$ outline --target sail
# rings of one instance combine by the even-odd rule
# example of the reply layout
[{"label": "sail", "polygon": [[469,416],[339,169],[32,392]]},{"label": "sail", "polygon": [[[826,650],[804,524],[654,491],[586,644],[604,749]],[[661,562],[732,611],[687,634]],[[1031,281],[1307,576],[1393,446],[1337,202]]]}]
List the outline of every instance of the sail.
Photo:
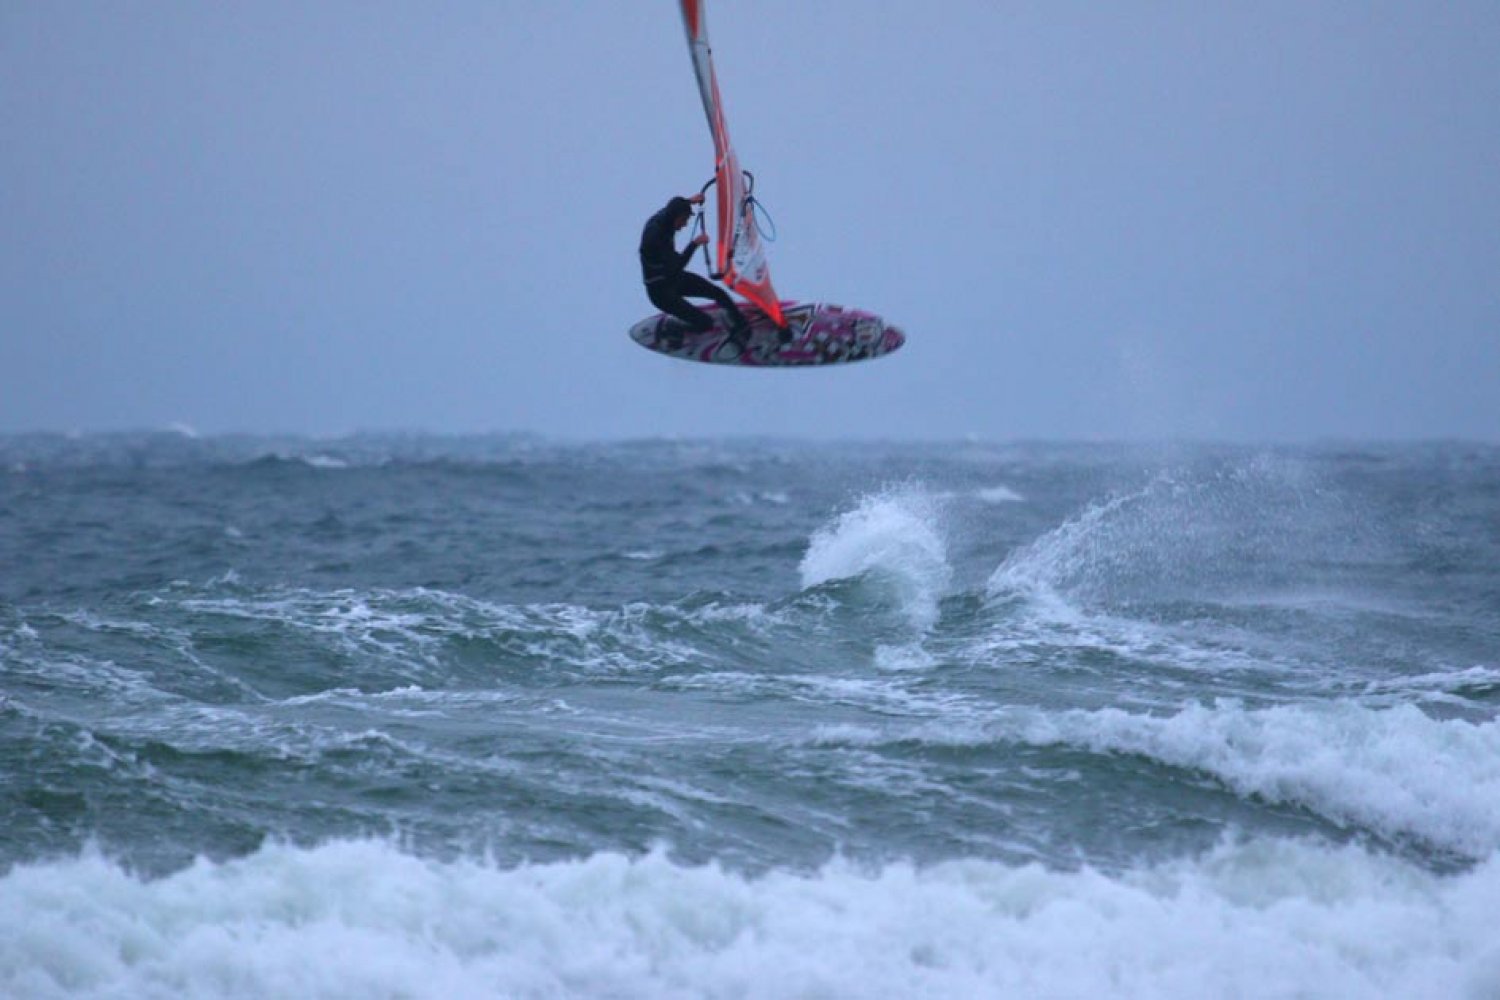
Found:
[{"label": "sail", "polygon": [[730,288],[762,309],[778,327],[784,324],[781,306],[772,284],[744,173],[730,141],[708,42],[703,0],[679,0],[692,60],[715,148],[716,234],[716,272]]}]

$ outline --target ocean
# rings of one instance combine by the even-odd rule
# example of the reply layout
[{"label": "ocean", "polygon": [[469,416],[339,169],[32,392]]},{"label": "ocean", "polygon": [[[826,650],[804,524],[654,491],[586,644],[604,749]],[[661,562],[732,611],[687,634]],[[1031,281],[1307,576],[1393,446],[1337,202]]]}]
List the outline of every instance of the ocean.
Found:
[{"label": "ocean", "polygon": [[579,444],[522,436],[199,436],[183,433],[0,436],[0,995],[7,997],[813,998],[1008,997],[1500,997],[1500,447],[1465,443],[1264,446],[663,440]]}]

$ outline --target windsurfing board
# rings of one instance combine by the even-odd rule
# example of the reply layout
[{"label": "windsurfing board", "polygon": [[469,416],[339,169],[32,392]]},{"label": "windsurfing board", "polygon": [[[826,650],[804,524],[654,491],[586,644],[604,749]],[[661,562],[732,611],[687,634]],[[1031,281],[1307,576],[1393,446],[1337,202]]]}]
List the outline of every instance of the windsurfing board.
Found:
[{"label": "windsurfing board", "polygon": [[739,305],[750,329],[739,339],[732,337],[725,312],[715,304],[702,309],[715,321],[710,329],[697,333],[675,317],[658,313],[632,326],[629,336],[645,348],[672,357],[699,362],[748,367],[797,367],[849,362],[879,357],[899,349],[905,343],[904,333],[875,314],[831,304],[780,302],[781,310],[788,331],[783,334],[761,308],[747,304]]}]

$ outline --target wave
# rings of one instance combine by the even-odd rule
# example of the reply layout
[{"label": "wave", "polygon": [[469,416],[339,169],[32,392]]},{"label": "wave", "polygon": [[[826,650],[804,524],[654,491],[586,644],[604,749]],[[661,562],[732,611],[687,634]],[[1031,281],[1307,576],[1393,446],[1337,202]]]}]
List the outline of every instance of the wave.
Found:
[{"label": "wave", "polygon": [[[577,604],[502,604],[429,588],[318,591],[299,588],[275,589],[227,594],[172,596],[173,604],[195,618],[200,633],[223,634],[236,621],[254,626],[262,642],[265,629],[285,632],[358,666],[363,684],[436,684],[454,680],[454,671],[495,679],[497,671],[513,679],[562,680],[569,675],[627,674],[694,663],[702,654],[701,643],[730,642],[760,633],[776,624],[776,615],[758,604],[727,600],[714,595],[695,595],[670,605],[634,603],[599,609]],[[334,662],[328,676],[306,677],[311,684],[340,679],[342,667]]]},{"label": "wave", "polygon": [[952,578],[937,501],[920,488],[906,487],[865,496],[853,507],[814,533],[799,567],[803,586],[809,588],[837,580],[866,579],[890,593],[907,621],[917,629],[928,630],[938,621],[940,601]]},{"label": "wave", "polygon": [[966,859],[923,868],[899,862],[869,871],[838,860],[811,874],[775,871],[756,877],[675,863],[662,851],[635,858],[605,852],[580,860],[504,868],[476,859],[425,859],[379,841],[335,842],[309,848],[276,845],[222,864],[204,860],[165,878],[142,880],[96,854],[14,867],[0,881],[0,993],[31,998],[128,996],[689,997],[907,996],[1326,996],[1482,997],[1500,992],[1500,950],[1493,937],[1493,901],[1500,896],[1500,859],[1446,877],[1352,847],[1330,848],[1288,839],[1222,845],[1205,855],[1113,874]]},{"label": "wave", "polygon": [[1466,669],[1446,670],[1365,683],[1363,688],[1366,695],[1427,696],[1433,700],[1447,700],[1461,704],[1480,701],[1500,694],[1500,669],[1478,665]]},{"label": "wave", "polygon": [[1304,463],[1265,454],[1249,461],[1161,473],[1141,488],[1100,501],[1008,556],[991,576],[987,589],[992,598],[1015,596],[1071,606],[1122,606],[1181,598],[1272,592],[1318,584],[1319,567],[1356,563],[1379,556],[1381,543],[1363,524],[1348,500],[1320,482]]},{"label": "wave", "polygon": [[979,489],[976,494],[977,498],[987,504],[1023,503],[1025,498],[1013,489],[1003,484],[998,484],[993,486]]},{"label": "wave", "polygon": [[1032,726],[1028,735],[1032,741],[1055,739],[1109,751],[1139,753],[1166,763],[1210,772],[1239,794],[1302,805],[1340,824],[1356,824],[1393,838],[1417,838],[1441,849],[1478,859],[1500,849],[1500,722],[1476,723],[1434,720],[1410,705],[1375,711],[1344,703],[1321,706],[1279,706],[1250,710],[1233,706],[1191,706],[1165,719],[1111,710],[1061,713]]},{"label": "wave", "polygon": [[1301,807],[1340,827],[1356,827],[1389,841],[1413,841],[1472,861],[1500,853],[1500,720],[1477,723],[1456,719],[1438,720],[1409,705],[1375,709],[1348,703],[1247,708],[1233,701],[1189,706],[1171,715],[1145,715],[1112,708],[1053,712],[1018,707],[987,713],[973,708],[943,720],[882,730],[859,726],[829,726],[814,734],[815,742],[872,746],[911,741],[941,746],[981,746],[999,742],[1079,748],[1095,753],[1134,754],[1169,766],[1209,774],[1239,796]]}]

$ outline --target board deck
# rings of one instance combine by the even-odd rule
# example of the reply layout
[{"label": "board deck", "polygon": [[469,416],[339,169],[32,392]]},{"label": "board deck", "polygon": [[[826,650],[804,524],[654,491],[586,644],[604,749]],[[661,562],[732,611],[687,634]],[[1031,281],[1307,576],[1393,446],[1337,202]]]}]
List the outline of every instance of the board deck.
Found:
[{"label": "board deck", "polygon": [[630,328],[631,339],[649,349],[668,356],[699,362],[750,367],[800,367],[857,361],[887,355],[905,344],[904,333],[874,314],[831,304],[781,302],[789,334],[785,338],[761,309],[742,303],[741,310],[749,324],[749,335],[739,342],[731,339],[723,310],[715,304],[703,308],[714,321],[713,327],[701,333],[692,332],[680,319],[657,313]]}]

